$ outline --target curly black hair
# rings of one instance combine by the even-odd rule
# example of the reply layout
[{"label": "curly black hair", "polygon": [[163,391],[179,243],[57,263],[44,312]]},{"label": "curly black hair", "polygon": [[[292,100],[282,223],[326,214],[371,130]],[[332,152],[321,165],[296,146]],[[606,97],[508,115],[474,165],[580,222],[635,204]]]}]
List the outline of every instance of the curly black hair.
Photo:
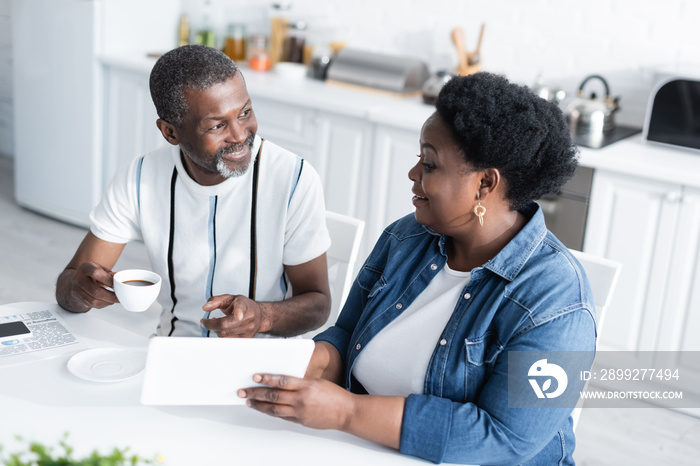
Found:
[{"label": "curly black hair", "polygon": [[169,51],[158,59],[151,72],[149,84],[152,99],[155,105],[158,117],[180,128],[188,109],[183,90],[187,88],[205,90],[215,84],[224,82],[232,78],[238,70],[238,66],[227,56],[222,52],[214,48],[202,45],[185,45]]},{"label": "curly black hair", "polygon": [[573,176],[578,164],[578,150],[573,143],[564,115],[558,106],[534,94],[526,87],[509,82],[505,77],[487,72],[481,72],[472,75],[456,77],[447,82],[441,90],[435,103],[437,112],[451,129],[467,162],[479,169],[497,168],[506,180],[506,195],[513,210],[520,210],[532,201],[545,195],[559,192],[564,183]]}]

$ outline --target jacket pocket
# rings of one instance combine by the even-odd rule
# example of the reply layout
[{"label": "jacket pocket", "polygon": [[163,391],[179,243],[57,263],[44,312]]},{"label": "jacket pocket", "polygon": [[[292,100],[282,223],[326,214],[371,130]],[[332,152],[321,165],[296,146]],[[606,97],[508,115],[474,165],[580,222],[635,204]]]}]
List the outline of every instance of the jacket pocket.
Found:
[{"label": "jacket pocket", "polygon": [[493,371],[497,358],[503,349],[503,345],[499,341],[496,334],[491,332],[487,332],[481,337],[470,339],[465,339],[466,364],[465,365],[465,401],[472,401],[478,398],[488,378]]}]

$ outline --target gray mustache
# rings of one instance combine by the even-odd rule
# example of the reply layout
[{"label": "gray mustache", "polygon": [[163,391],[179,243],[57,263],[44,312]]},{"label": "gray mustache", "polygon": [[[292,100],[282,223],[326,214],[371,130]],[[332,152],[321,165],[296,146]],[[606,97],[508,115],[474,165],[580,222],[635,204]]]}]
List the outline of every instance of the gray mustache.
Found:
[{"label": "gray mustache", "polygon": [[225,154],[235,153],[247,146],[252,147],[254,143],[254,136],[250,135],[242,143],[238,144],[234,144],[223,148],[218,151],[217,156],[221,156]]}]

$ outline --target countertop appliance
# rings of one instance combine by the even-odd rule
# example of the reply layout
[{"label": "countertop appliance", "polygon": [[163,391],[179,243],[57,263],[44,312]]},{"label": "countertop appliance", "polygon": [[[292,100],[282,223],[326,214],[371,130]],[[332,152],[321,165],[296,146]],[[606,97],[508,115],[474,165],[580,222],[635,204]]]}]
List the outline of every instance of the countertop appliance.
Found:
[{"label": "countertop appliance", "polygon": [[646,115],[643,137],[650,142],[688,149],[700,152],[700,77],[673,76],[660,81],[651,92]]},{"label": "countertop appliance", "polygon": [[363,86],[400,94],[409,94],[420,92],[423,85],[429,76],[427,65],[418,59],[383,54],[353,49],[341,49],[331,62],[327,72],[327,82],[337,81],[343,83]]}]

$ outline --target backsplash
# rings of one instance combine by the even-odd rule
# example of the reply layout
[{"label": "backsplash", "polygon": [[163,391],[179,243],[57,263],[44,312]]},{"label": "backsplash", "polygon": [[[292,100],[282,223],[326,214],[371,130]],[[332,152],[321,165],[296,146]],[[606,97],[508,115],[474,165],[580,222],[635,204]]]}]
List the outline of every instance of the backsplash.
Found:
[{"label": "backsplash", "polygon": [[[486,24],[481,54],[483,69],[504,74],[514,81],[531,85],[539,74],[546,82],[559,85],[571,96],[585,76],[599,74],[607,78],[614,96],[619,96],[622,109],[617,120],[627,124],[642,124],[647,97],[657,68],[679,68],[700,63],[700,30],[696,24],[700,14],[700,0],[589,0],[582,2],[555,0],[358,0],[350,1],[294,0],[289,15],[307,21],[311,41],[337,40],[346,42],[348,46],[379,52],[415,56],[424,60],[432,70],[455,67],[458,61],[450,37],[453,27],[463,27],[468,50],[475,47],[480,26]],[[0,152],[11,155],[11,65],[9,19],[11,0],[0,0]],[[221,34],[229,22],[245,22],[250,30],[264,30],[268,25],[267,16],[272,0],[211,0]],[[196,27],[205,0],[179,0],[183,10],[190,16],[192,26]]]}]

